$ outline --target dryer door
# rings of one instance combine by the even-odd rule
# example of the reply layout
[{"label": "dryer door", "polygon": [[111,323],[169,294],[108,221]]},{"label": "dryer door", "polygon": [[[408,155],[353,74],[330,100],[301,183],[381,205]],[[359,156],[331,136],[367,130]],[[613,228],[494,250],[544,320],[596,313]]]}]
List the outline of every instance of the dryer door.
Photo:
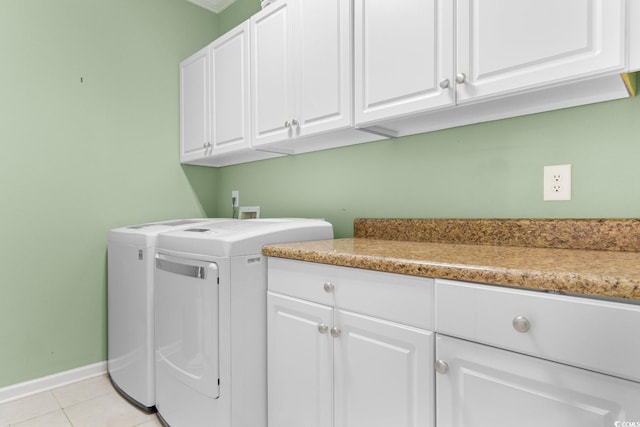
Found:
[{"label": "dryer door", "polygon": [[172,376],[176,380],[204,395],[213,398],[219,397],[219,370],[218,329],[219,319],[218,292],[218,268],[215,263],[179,258],[158,253],[156,257],[156,265],[154,281],[155,293],[156,357],[157,372]]}]

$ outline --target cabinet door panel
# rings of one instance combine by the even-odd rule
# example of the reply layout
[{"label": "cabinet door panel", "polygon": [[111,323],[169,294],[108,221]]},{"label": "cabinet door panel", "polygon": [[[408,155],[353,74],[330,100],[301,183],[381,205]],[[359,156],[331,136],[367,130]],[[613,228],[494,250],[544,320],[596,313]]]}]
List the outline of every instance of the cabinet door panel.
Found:
[{"label": "cabinet door panel", "polygon": [[286,139],[291,129],[284,126],[284,122],[293,120],[293,77],[292,44],[290,6],[286,0],[280,0],[259,12],[251,18],[251,46],[252,64],[251,71],[252,95],[253,144],[257,146],[267,143]]},{"label": "cabinet door panel", "polygon": [[332,361],[333,347],[332,337],[326,332],[321,334],[318,330],[319,323],[331,327],[333,309],[329,307],[269,293],[267,298],[268,309],[268,424],[272,427],[332,427],[333,401],[333,365]]},{"label": "cabinet door panel", "polygon": [[335,427],[429,427],[434,425],[433,352],[433,336],[431,332],[342,311],[335,311],[335,325],[342,331],[335,344],[335,382],[336,402]]},{"label": "cabinet door panel", "polygon": [[249,146],[250,137],[249,116],[249,24],[246,22],[218,39],[211,44],[212,92],[212,134],[213,154],[235,150]]},{"label": "cabinet door panel", "polygon": [[201,50],[180,64],[180,96],[181,162],[192,160],[203,156],[205,152],[204,145],[209,142],[208,101],[208,82],[209,64],[208,47]]},{"label": "cabinet door panel", "polygon": [[453,104],[453,84],[448,88],[443,89],[439,85],[442,80],[451,79],[453,74],[453,5],[451,1],[439,0],[404,0],[400,2],[391,2],[383,0],[356,0],[354,9],[355,79],[355,101],[356,120],[358,124]]},{"label": "cabinet door panel", "polygon": [[351,11],[350,2],[342,0],[298,0],[295,7],[296,73],[297,102],[296,107],[300,128],[296,128],[296,135],[303,136],[349,126],[351,122],[351,54],[350,29]]},{"label": "cabinet door panel", "polygon": [[533,427],[610,427],[619,422],[640,420],[640,384],[486,346],[444,336],[438,335],[436,339],[436,358],[448,363],[448,373],[436,375],[437,401],[437,425],[445,427],[510,427],[514,426]]},{"label": "cabinet door panel", "polygon": [[606,72],[621,71],[624,66],[625,31],[624,26],[624,0],[526,0],[514,2],[507,2],[500,0],[458,0],[458,27],[457,72],[467,74],[467,82],[458,86],[458,103],[511,91],[531,89],[541,85]]}]

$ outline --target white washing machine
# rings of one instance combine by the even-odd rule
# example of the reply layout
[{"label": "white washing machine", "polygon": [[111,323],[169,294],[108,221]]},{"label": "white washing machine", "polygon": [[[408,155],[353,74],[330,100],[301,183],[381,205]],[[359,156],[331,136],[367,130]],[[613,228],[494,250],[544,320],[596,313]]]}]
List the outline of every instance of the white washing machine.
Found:
[{"label": "white washing machine", "polygon": [[[192,227],[205,223],[212,224],[216,219],[187,219],[137,225],[113,229],[109,232],[108,245],[108,370],[111,381],[121,394],[140,407],[149,411],[155,410],[155,406],[153,304],[153,274],[156,236],[163,231]],[[227,218],[219,221],[233,221]]]},{"label": "white washing machine", "polygon": [[163,423],[172,427],[264,427],[267,423],[266,344],[267,333],[266,326],[267,259],[261,255],[262,245],[273,243],[333,239],[333,230],[330,224],[322,220],[258,219],[194,227],[190,229],[162,233],[158,236],[155,275],[156,359],[156,406]]}]

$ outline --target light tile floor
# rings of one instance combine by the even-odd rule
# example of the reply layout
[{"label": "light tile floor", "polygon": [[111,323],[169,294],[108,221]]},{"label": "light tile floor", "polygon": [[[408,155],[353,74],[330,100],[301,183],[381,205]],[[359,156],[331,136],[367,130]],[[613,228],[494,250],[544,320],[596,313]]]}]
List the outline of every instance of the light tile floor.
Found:
[{"label": "light tile floor", "polygon": [[0,427],[14,426],[19,427],[162,427],[161,423],[154,414],[148,414],[138,409],[123,398],[114,390],[106,374],[16,400],[0,405]]}]

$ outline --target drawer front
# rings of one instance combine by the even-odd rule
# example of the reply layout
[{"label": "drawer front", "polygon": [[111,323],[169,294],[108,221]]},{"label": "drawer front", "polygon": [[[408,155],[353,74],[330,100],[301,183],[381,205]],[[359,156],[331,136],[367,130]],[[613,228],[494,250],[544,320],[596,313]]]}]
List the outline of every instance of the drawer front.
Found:
[{"label": "drawer front", "polygon": [[474,341],[617,376],[640,382],[640,306],[629,304],[511,289],[436,279],[436,330],[441,333]]},{"label": "drawer front", "polygon": [[433,279],[379,272],[374,271],[291,260],[270,257],[268,261],[268,287],[270,291],[358,313],[425,329],[433,329],[434,320],[433,309],[434,283]]}]

